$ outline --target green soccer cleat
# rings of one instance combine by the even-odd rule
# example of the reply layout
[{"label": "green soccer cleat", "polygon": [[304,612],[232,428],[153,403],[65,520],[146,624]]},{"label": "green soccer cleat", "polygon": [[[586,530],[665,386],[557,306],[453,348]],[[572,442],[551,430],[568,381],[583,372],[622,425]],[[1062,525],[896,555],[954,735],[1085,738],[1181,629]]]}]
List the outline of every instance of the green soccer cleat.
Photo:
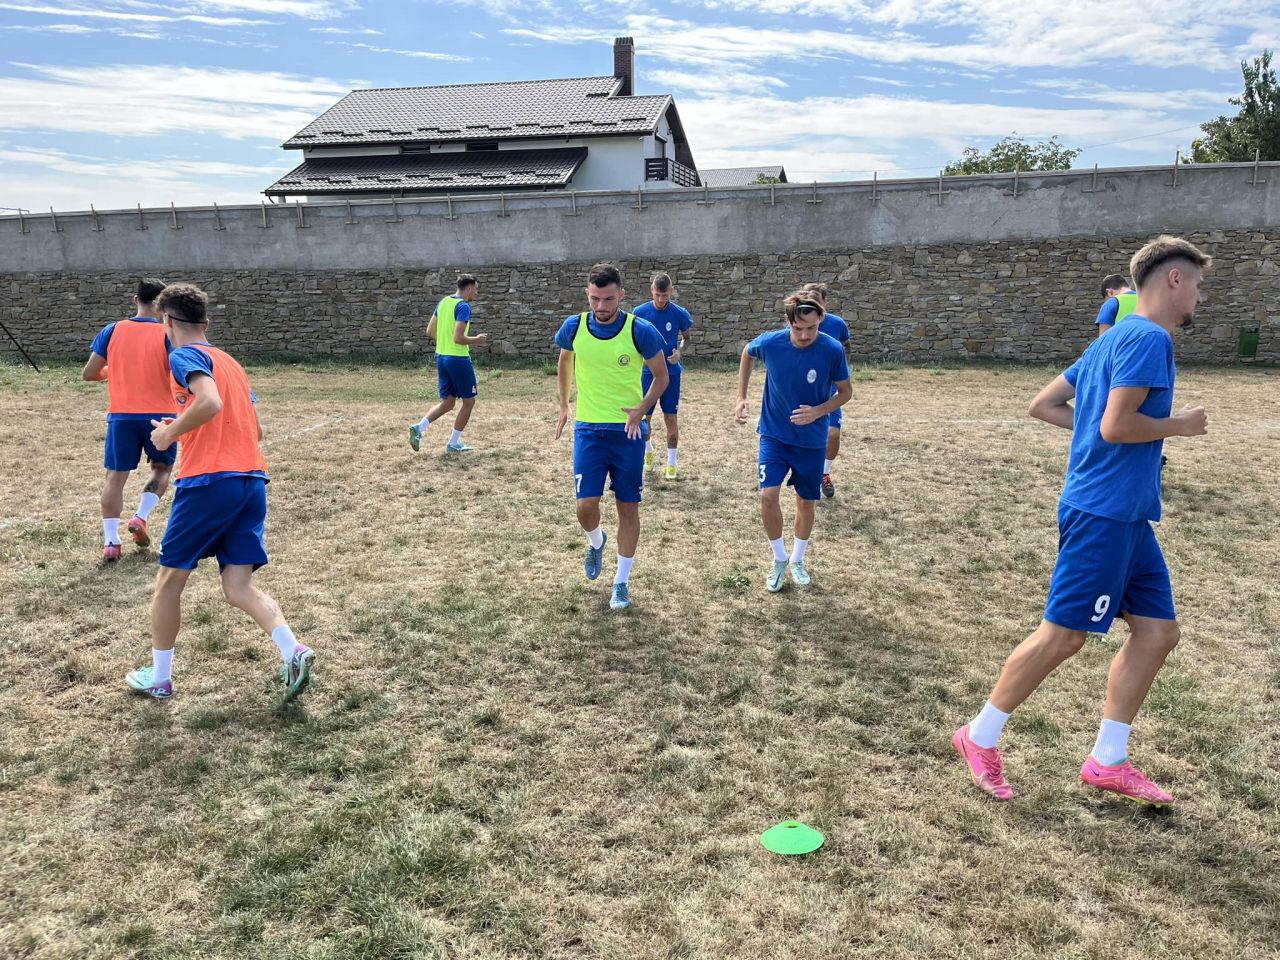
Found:
[{"label": "green soccer cleat", "polygon": [[415,452],[420,450],[421,432],[420,427],[416,424],[409,426],[409,441],[412,448]]},{"label": "green soccer cleat", "polygon": [[630,607],[632,602],[630,597],[628,583],[614,583],[610,603],[610,608],[616,611],[625,609]]},{"label": "green soccer cleat", "polygon": [[646,451],[644,458],[645,471],[652,471],[655,467],[655,459],[653,451]]},{"label": "green soccer cleat", "polygon": [[783,588],[787,571],[788,565],[786,561],[774,561],[772,569],[767,578],[767,589],[771,592],[777,593]]},{"label": "green soccer cleat", "polygon": [[448,453],[460,453],[472,451],[474,448],[462,442],[455,444],[451,442],[446,444],[445,451]]},{"label": "green soccer cleat", "polygon": [[811,579],[804,566],[803,560],[799,562],[793,562],[788,565],[791,578],[796,585],[801,587],[810,585]]},{"label": "green soccer cleat", "polygon": [[303,693],[309,684],[311,669],[315,659],[315,652],[303,644],[298,644],[294,653],[289,662],[281,667],[281,676],[285,686],[284,702],[288,703],[294,700]]}]

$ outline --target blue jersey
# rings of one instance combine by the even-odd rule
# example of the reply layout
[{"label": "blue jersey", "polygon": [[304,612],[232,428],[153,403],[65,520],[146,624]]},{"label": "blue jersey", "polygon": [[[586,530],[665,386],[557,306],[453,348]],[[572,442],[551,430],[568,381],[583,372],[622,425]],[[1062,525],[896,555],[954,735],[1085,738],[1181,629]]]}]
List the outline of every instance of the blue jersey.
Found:
[{"label": "blue jersey", "polygon": [[670,301],[665,309],[659,311],[651,300],[638,306],[632,311],[634,315],[651,323],[662,336],[665,344],[665,354],[669,354],[678,348],[681,333],[694,325],[691,314],[684,308]]},{"label": "blue jersey", "polygon": [[827,313],[819,325],[819,331],[832,337],[843,345],[850,341],[850,333],[847,323],[840,315]]},{"label": "blue jersey", "polygon": [[1098,325],[1104,324],[1111,325],[1115,325],[1120,303],[1116,297],[1109,297],[1101,306],[1095,322]]},{"label": "blue jersey", "polygon": [[[637,317],[633,320],[632,332],[635,348],[647,361],[663,352],[663,338],[647,320]],[[588,312],[588,330],[598,338],[606,341],[620,333],[624,323],[623,311],[619,310],[613,322],[604,326],[597,322],[594,313]],[[572,351],[582,314],[575,314],[566,318],[555,336],[555,343],[562,349]],[[625,423],[591,423],[575,420],[575,427],[594,430],[625,430]]]},{"label": "blue jersey", "polygon": [[1168,332],[1143,316],[1132,314],[1087,348],[1078,361],[1062,374],[1076,389],[1073,435],[1068,470],[1060,503],[1081,511],[1119,521],[1159,520],[1161,515],[1160,467],[1163,441],[1113,444],[1102,439],[1100,426],[1111,389],[1122,387],[1145,387],[1150,389],[1137,412],[1156,419],[1168,418],[1172,410],[1175,369],[1172,338]]},{"label": "blue jersey", "polygon": [[790,419],[792,412],[801,405],[819,406],[827,402],[835,391],[835,384],[848,380],[850,375],[843,347],[833,338],[821,332],[807,348],[797,348],[791,342],[789,329],[764,332],[747,346],[749,356],[765,362],[766,374],[758,432],[791,445],[803,447],[826,447],[828,424],[825,416],[808,425],[795,425]]}]

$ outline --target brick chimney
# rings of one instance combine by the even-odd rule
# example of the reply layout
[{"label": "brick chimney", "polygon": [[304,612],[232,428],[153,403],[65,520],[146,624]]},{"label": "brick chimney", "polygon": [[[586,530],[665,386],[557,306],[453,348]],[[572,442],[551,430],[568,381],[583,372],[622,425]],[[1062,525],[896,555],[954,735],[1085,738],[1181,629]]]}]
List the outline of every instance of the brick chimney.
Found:
[{"label": "brick chimney", "polygon": [[618,92],[618,96],[632,96],[634,92],[635,58],[635,48],[633,38],[629,37],[619,37],[614,40],[614,76],[622,80],[621,86]]}]

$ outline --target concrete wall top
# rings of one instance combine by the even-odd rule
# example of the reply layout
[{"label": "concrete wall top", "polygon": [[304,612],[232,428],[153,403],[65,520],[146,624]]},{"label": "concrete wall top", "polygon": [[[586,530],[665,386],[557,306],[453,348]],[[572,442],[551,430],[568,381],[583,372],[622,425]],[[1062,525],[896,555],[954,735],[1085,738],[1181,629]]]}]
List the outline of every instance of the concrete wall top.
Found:
[{"label": "concrete wall top", "polygon": [[1260,229],[1280,223],[1280,163],[1170,166],[927,179],[618,192],[574,192],[447,198],[64,213],[0,217],[0,273],[113,270],[169,274],[257,268],[314,270],[427,269],[440,264],[488,265],[737,254],[775,254],[931,244],[1040,240],[1074,236],[1102,236]]}]

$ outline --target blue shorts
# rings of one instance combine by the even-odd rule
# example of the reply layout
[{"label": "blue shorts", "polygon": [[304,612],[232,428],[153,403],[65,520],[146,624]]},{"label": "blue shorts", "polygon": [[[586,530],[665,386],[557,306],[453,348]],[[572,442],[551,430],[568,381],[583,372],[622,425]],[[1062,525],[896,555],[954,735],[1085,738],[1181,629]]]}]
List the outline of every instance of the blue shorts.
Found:
[{"label": "blue shorts", "polygon": [[440,398],[456,397],[462,399],[469,399],[475,397],[478,391],[476,375],[471,358],[467,356],[437,355],[438,389]]},{"label": "blue shorts", "polygon": [[1176,620],[1169,572],[1151,524],[1144,520],[1129,522],[1118,521],[1059,505],[1059,552],[1053,573],[1044,619],[1063,628],[1098,633],[1107,632],[1116,614],[1123,613],[1163,620]]},{"label": "blue shorts", "polygon": [[158,451],[151,441],[152,419],[173,418],[173,413],[147,415],[146,418],[109,420],[107,426],[104,455],[104,466],[108,471],[129,472],[138,467],[143,451],[151,464],[172,467],[176,460],[178,446],[175,442],[165,451]]},{"label": "blue shorts", "polygon": [[821,484],[825,455],[825,447],[810,448],[788,444],[769,436],[761,435],[759,446],[759,488],[780,487],[790,474],[789,484],[794,486],[797,497],[807,500],[819,500],[821,496]]},{"label": "blue shorts", "polygon": [[575,496],[578,500],[603,496],[607,477],[617,502],[636,503],[641,502],[644,476],[644,442],[645,430],[640,439],[630,440],[623,430],[601,430],[574,428],[574,464]]},{"label": "blue shorts", "polygon": [[[662,412],[668,415],[677,415],[680,397],[682,370],[682,365],[668,363],[667,368],[669,379],[668,386],[659,397],[659,405]],[[641,387],[643,393],[647,393],[653,381],[653,375],[646,364],[642,371]]]},{"label": "blue shorts", "polygon": [[834,429],[838,431],[842,429],[843,411],[843,407],[840,407],[828,414],[827,423],[829,429]]},{"label": "blue shorts", "polygon": [[216,555],[220,568],[229,565],[251,565],[256,569],[268,563],[263,537],[267,510],[266,479],[262,477],[234,475],[217,479],[205,485],[178,487],[163,536],[158,563],[163,566],[188,570],[195,569],[201,559]]}]

